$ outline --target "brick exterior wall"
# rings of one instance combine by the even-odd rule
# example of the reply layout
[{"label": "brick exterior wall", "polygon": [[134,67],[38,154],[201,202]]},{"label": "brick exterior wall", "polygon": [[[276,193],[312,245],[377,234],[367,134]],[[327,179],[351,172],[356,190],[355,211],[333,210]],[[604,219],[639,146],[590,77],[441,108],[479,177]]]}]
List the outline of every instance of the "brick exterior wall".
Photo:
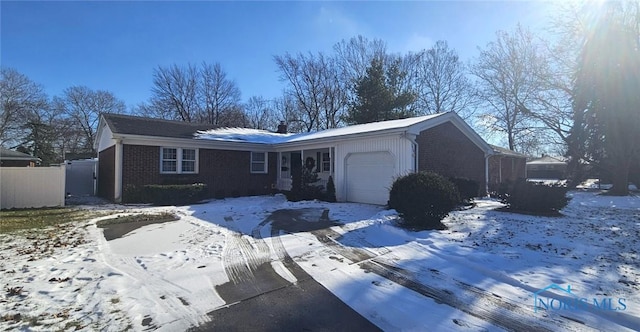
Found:
[{"label": "brick exterior wall", "polygon": [[199,149],[198,174],[160,174],[160,146],[123,145],[123,192],[129,186],[138,186],[150,184],[183,184],[202,183],[207,184],[208,196],[218,198],[268,194],[273,192],[272,187],[276,182],[277,153],[269,153],[268,160],[268,174],[250,174],[250,151],[240,151]]},{"label": "brick exterior wall", "polygon": [[115,146],[112,146],[100,152],[98,156],[99,157],[98,166],[98,196],[102,197],[109,200],[113,201],[115,194],[114,190],[115,172]]},{"label": "brick exterior wall", "polygon": [[519,158],[510,156],[494,155],[489,158],[489,191],[497,191],[501,182],[500,181],[500,168],[502,168],[501,173],[502,183],[509,182],[514,182],[520,179],[525,179],[526,158]]},{"label": "brick exterior wall", "polygon": [[485,167],[484,152],[477,146],[463,133],[452,123],[448,122],[421,132],[416,139],[418,146],[418,171],[430,171],[438,173],[446,177],[462,177],[477,181],[480,190],[479,194],[484,194],[485,188]]}]

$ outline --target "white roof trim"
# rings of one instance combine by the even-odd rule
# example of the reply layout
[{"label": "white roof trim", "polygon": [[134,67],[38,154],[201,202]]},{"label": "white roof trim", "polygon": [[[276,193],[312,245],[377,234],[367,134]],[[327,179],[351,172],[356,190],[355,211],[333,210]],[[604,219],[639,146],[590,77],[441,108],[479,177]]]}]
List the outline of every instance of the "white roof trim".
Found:
[{"label": "white roof trim", "polygon": [[216,149],[223,150],[246,151],[254,151],[259,152],[266,151],[270,151],[271,146],[264,144],[245,142],[213,141],[211,140],[201,140],[186,138],[180,138],[164,137],[121,134],[114,133],[112,138],[119,140],[124,144],[155,146],[176,146],[188,148]]},{"label": "white roof trim", "polygon": [[426,121],[415,124],[408,129],[408,132],[415,135],[419,135],[423,131],[445,123],[450,121],[455,126],[473,142],[477,146],[484,151],[485,155],[490,155],[495,154],[494,149],[481,137],[459,116],[455,112],[442,113],[441,116],[430,121]]}]

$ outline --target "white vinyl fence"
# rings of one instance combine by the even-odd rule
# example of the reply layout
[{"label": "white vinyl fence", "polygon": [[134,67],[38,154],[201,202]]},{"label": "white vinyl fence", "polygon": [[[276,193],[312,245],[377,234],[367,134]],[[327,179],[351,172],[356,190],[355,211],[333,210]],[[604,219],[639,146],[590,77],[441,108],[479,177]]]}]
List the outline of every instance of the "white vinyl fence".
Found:
[{"label": "white vinyl fence", "polygon": [[51,167],[0,167],[0,209],[64,206],[65,200],[65,166],[53,166]]}]

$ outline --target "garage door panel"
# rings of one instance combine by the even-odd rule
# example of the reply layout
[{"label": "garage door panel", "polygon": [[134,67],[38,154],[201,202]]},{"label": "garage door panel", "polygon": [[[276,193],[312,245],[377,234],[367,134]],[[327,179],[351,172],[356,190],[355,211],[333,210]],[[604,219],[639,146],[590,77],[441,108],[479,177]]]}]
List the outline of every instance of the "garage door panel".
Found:
[{"label": "garage door panel", "polygon": [[348,156],[346,162],[346,169],[347,201],[383,205],[387,203],[389,190],[395,173],[394,160],[392,156],[389,152],[372,152],[370,153],[355,153]]}]

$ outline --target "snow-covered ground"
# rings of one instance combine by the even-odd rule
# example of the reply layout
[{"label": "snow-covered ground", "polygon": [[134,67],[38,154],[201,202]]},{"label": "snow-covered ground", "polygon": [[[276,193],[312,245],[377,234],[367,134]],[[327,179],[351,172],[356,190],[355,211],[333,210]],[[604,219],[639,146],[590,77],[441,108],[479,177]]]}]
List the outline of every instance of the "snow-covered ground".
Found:
[{"label": "snow-covered ground", "polygon": [[[215,288],[230,281],[224,262],[240,248],[243,253],[266,243],[268,250],[256,251],[255,259],[268,261],[282,278],[293,283],[297,281],[281,262],[278,246],[283,246],[290,257],[310,275],[355,310],[384,330],[497,330],[527,324],[550,330],[611,330],[640,330],[640,196],[612,197],[590,192],[575,191],[570,193],[572,200],[561,217],[538,217],[493,211],[502,204],[491,200],[477,200],[477,207],[453,213],[443,221],[450,228],[445,231],[410,232],[396,227],[396,213],[376,206],[349,203],[289,202],[281,195],[229,199],[182,207],[139,207],[107,206],[86,208],[106,209],[119,214],[171,212],[181,217],[178,221],[146,226],[113,241],[106,241],[95,224],[100,218],[76,225],[66,224],[26,235],[0,235],[0,328],[43,330],[79,328],[110,331],[154,329],[176,332],[207,321],[206,313],[227,305]],[[329,218],[343,224],[322,230],[273,234],[267,221],[272,212],[282,209],[329,210]],[[588,305],[577,310],[534,307],[535,292],[552,284],[571,289],[573,295],[587,300]],[[536,294],[541,299],[568,300],[568,294],[556,289]],[[595,307],[594,298],[600,306],[611,298],[614,311]]]}]

